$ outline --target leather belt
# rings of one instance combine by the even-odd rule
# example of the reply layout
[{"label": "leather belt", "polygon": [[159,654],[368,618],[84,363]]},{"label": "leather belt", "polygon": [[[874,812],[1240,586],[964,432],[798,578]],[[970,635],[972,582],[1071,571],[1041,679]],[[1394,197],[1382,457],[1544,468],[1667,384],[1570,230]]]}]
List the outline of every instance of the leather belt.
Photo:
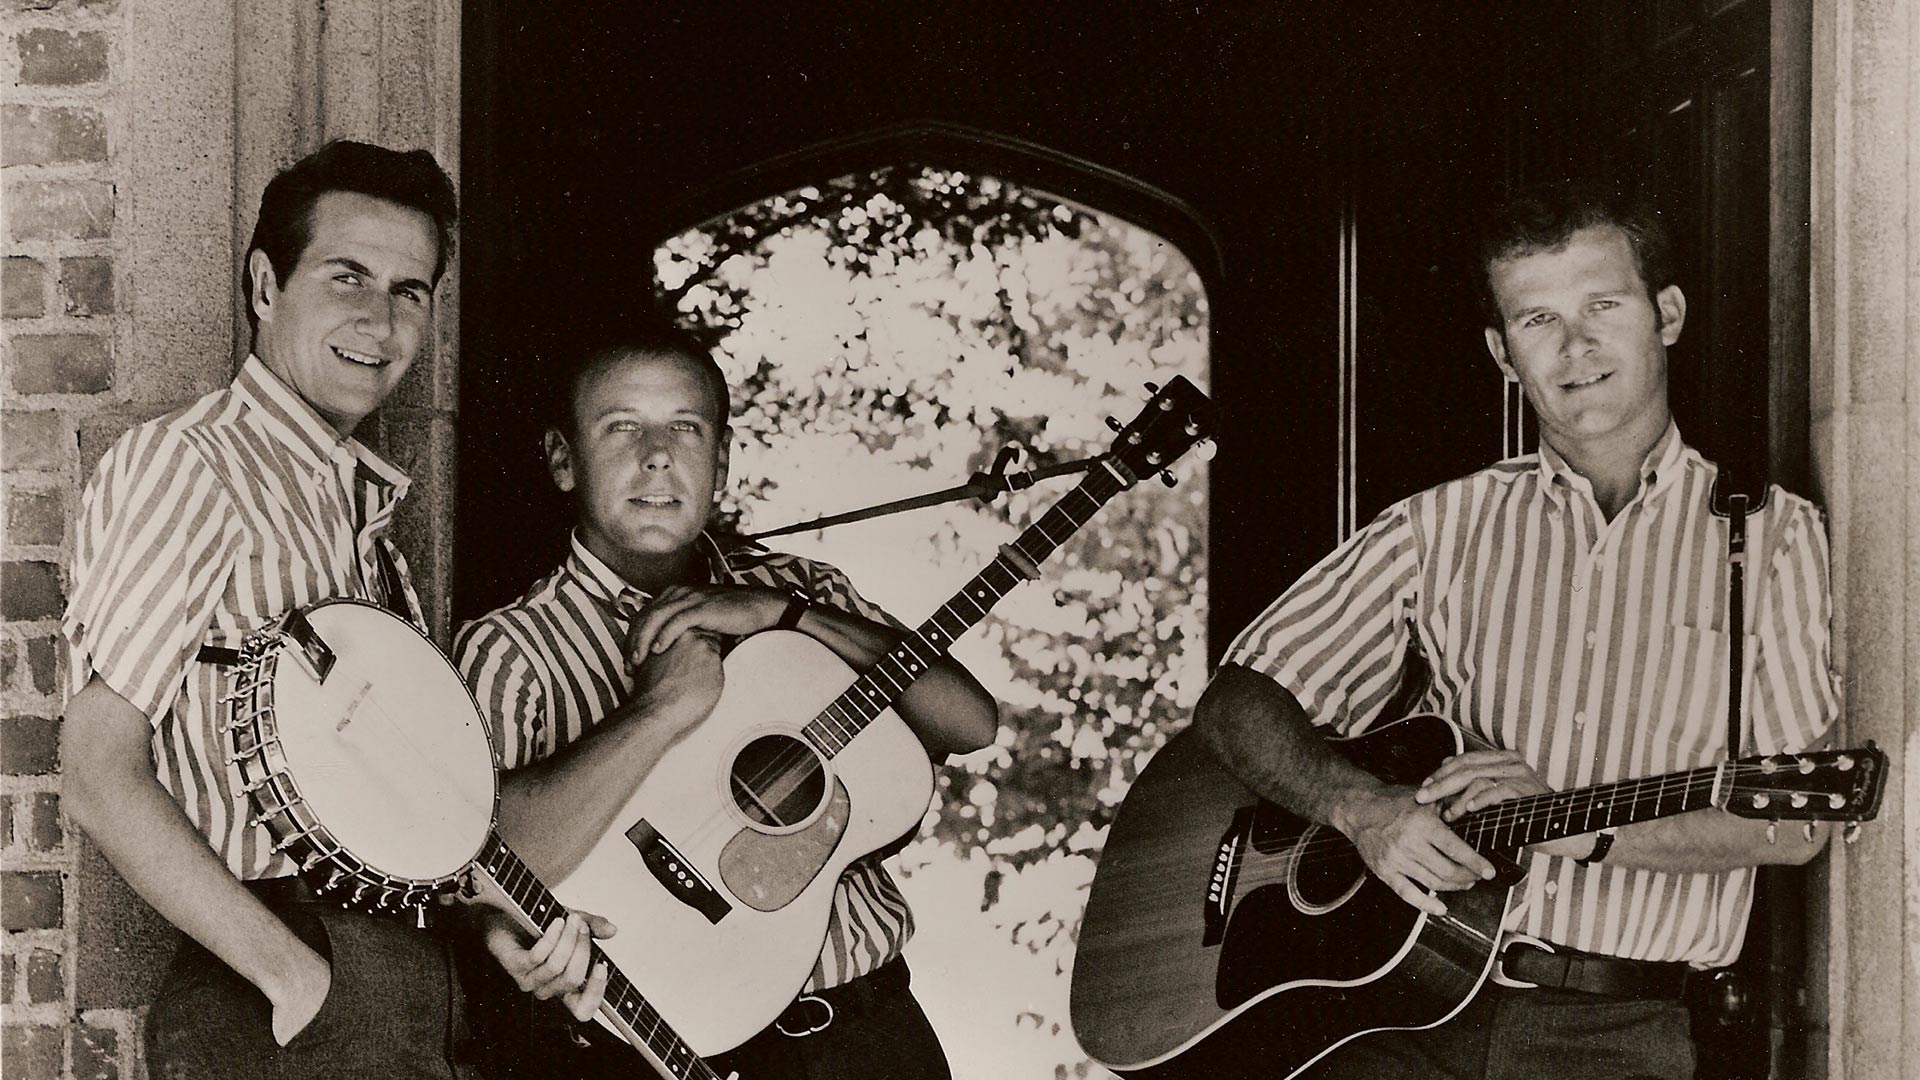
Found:
[{"label": "leather belt", "polygon": [[1499,961],[1502,973],[1510,979],[1543,987],[1571,990],[1594,994],[1646,1000],[1678,1000],[1682,995],[1690,968],[1685,963],[1644,961],[1605,956],[1561,948],[1552,952],[1521,942],[1511,942],[1502,950]]},{"label": "leather belt", "polygon": [[815,993],[802,993],[775,1021],[773,1026],[783,1034],[798,1038],[826,1030],[841,1013],[857,1013],[882,997],[909,991],[910,973],[903,958],[897,957],[879,968],[848,983]]}]

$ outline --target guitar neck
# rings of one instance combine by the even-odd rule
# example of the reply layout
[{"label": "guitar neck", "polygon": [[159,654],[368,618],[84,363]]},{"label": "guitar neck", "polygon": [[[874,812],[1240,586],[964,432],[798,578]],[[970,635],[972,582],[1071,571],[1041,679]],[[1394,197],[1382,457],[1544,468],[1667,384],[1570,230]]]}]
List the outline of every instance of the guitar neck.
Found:
[{"label": "guitar neck", "polygon": [[1019,584],[1036,576],[1038,566],[1098,512],[1105,503],[1133,482],[1118,463],[1108,458],[1027,529],[915,631],[907,635],[806,728],[808,739],[828,758],[845,748],[963,635]]},{"label": "guitar neck", "polygon": [[[595,944],[593,948],[593,960],[607,965],[608,979],[604,997],[605,1004],[642,1043],[664,1074],[676,1080],[718,1080],[718,1075],[684,1042],[659,1013]],[[519,914],[538,932],[567,910],[495,832],[490,833],[476,862],[519,909]]]},{"label": "guitar neck", "polygon": [[1457,833],[1478,851],[1511,855],[1523,847],[1567,836],[1671,816],[1714,805],[1723,766],[1715,766],[1509,800],[1472,813],[1455,826]]}]

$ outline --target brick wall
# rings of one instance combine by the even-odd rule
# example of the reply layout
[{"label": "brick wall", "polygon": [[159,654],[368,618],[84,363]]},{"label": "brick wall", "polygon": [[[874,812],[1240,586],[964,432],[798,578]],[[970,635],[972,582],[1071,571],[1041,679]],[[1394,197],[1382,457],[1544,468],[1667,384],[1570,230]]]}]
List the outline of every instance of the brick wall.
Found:
[{"label": "brick wall", "polygon": [[9,90],[0,109],[0,192],[5,224],[0,296],[7,345],[0,420],[0,691],[0,901],[0,1010],[5,1014],[0,1060],[10,1078],[124,1076],[138,1018],[124,1010],[76,1010],[75,851],[60,810],[58,728],[65,671],[57,624],[64,604],[73,507],[82,469],[78,436],[86,417],[114,404],[115,358],[124,332],[116,235],[119,202],[114,60],[121,32],[115,3],[0,0],[7,30],[0,40],[0,71]]},{"label": "brick wall", "polygon": [[[131,893],[81,832],[69,831],[60,809],[59,725],[68,664],[59,636],[78,490],[102,451],[125,429],[224,384],[247,345],[236,290],[239,255],[267,178],[329,138],[350,137],[431,149],[457,178],[459,0],[0,0],[0,328],[0,766],[0,1066],[8,1080],[145,1076],[140,1023],[175,933]],[[397,530],[444,634],[451,512],[457,293],[442,288],[438,353],[417,368],[376,429],[390,455],[417,477]]]}]

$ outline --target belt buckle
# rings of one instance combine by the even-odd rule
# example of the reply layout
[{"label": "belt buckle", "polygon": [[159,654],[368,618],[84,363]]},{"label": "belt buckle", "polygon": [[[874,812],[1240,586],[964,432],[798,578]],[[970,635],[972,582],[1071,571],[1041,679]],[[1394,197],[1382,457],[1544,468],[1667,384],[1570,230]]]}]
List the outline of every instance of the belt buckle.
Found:
[{"label": "belt buckle", "polygon": [[789,1030],[785,1025],[787,1010],[776,1019],[774,1027],[784,1035],[795,1038],[803,1038],[819,1032],[830,1026],[835,1017],[835,1011],[831,1003],[816,995],[802,993],[794,1002],[795,1006],[817,1003],[824,1011],[824,1018],[816,1024],[809,1026],[804,1030]]},{"label": "belt buckle", "polygon": [[1533,948],[1548,954],[1554,954],[1558,952],[1552,944],[1531,935],[1516,933],[1511,933],[1506,936],[1496,957],[1489,979],[1498,985],[1519,989],[1537,989],[1539,984],[1515,978],[1505,973],[1505,950],[1515,945],[1522,945]]}]

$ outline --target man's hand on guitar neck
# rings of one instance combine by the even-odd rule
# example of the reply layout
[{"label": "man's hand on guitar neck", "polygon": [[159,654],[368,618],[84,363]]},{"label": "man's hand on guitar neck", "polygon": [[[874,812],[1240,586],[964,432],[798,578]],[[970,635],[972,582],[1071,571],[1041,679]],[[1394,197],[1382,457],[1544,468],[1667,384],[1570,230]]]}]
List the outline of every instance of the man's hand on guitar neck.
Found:
[{"label": "man's hand on guitar neck", "polygon": [[[1514,798],[1547,793],[1551,790],[1516,751],[1491,749],[1465,752],[1447,759],[1422,782],[1414,797],[1420,804],[1438,806],[1444,821],[1451,823],[1472,812]],[[1576,859],[1587,857],[1595,850],[1598,833],[1585,833],[1531,846],[1534,852]]]}]

